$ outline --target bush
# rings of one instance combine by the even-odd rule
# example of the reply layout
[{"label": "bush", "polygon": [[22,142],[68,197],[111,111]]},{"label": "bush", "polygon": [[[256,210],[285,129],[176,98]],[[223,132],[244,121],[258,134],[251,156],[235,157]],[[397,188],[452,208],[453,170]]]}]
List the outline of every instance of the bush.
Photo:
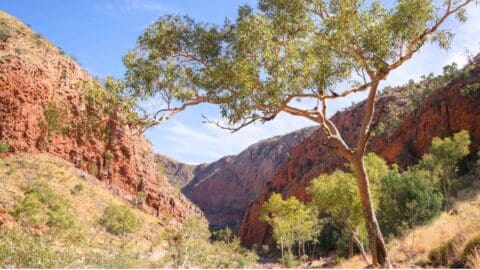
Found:
[{"label": "bush", "polygon": [[17,227],[12,227],[12,228],[0,230],[0,268],[64,268],[74,261],[75,257],[73,251],[68,247],[56,247],[53,237],[43,234],[32,234],[27,231]]},{"label": "bush", "polygon": [[458,169],[458,163],[463,159],[469,155],[469,147],[471,143],[469,131],[463,130],[450,137],[447,137],[442,139],[438,137],[433,138],[428,154],[424,155],[420,163],[416,167],[421,169],[429,180],[431,185],[435,187],[436,191],[442,192],[444,196],[445,209],[448,211],[450,207],[450,198],[452,187],[462,187],[457,177]]},{"label": "bush", "polygon": [[440,213],[441,207],[441,198],[438,194],[431,192],[426,182],[418,172],[414,171],[408,171],[400,174],[397,170],[393,170],[387,176],[382,179],[381,190],[379,197],[379,201],[378,214],[379,222],[383,232],[387,235],[392,234],[397,236],[401,234],[405,228],[410,228],[416,225],[424,224]]},{"label": "bush", "polygon": [[219,268],[223,269],[230,268],[251,268],[255,266],[258,259],[258,256],[253,252],[247,250],[242,247],[238,239],[235,239],[228,243],[220,241],[221,242],[214,242],[203,247],[203,258],[197,263],[198,267],[205,268]]},{"label": "bush", "polygon": [[137,217],[129,207],[125,205],[109,205],[105,210],[102,216],[98,221],[100,225],[104,226],[107,231],[115,235],[124,235],[132,232],[139,228],[142,224],[141,220]]},{"label": "bush", "polygon": [[7,142],[0,140],[0,153],[4,153],[9,152],[10,148],[10,146]]},{"label": "bush", "polygon": [[160,234],[155,242],[157,246],[162,241],[166,241],[166,263],[165,267],[188,268],[194,267],[198,268],[242,268],[246,267],[250,268],[255,266],[258,256],[253,252],[247,250],[242,247],[238,239],[231,239],[225,238],[229,241],[224,241],[225,239],[211,243],[208,239],[211,237],[206,224],[196,217],[193,217],[186,220],[181,227],[173,228],[168,228]]},{"label": "bush", "polygon": [[145,192],[138,192],[136,193],[135,204],[138,206],[143,206],[144,203],[146,199],[147,195],[146,196]]},{"label": "bush", "polygon": [[40,125],[43,130],[47,132],[47,135],[50,135],[58,133],[64,134],[67,132],[68,128],[67,122],[65,121],[65,117],[68,113],[68,111],[65,107],[65,105],[61,104],[59,101],[53,100],[46,105],[44,109],[44,121],[41,122]]},{"label": "bush", "polygon": [[291,253],[288,252],[284,254],[283,258],[281,258],[281,262],[285,267],[290,268],[294,268],[296,267],[298,263],[295,256]]},{"label": "bush", "polygon": [[69,210],[69,204],[64,198],[54,193],[54,192],[45,182],[34,182],[26,189],[25,196],[21,201],[14,205],[14,207],[10,212],[11,215],[21,222],[26,222],[27,224],[36,225],[44,224],[52,228],[63,231],[71,229],[75,226],[76,222],[75,216],[71,214]]},{"label": "bush", "polygon": [[320,233],[318,238],[319,246],[320,250],[327,252],[336,250],[337,248],[337,244],[342,235],[342,227],[336,223],[332,221],[328,221],[323,225]]},{"label": "bush", "polygon": [[72,191],[72,194],[77,195],[81,193],[83,191],[84,187],[82,184],[78,184],[76,185],[75,185]]},{"label": "bush", "polygon": [[86,254],[85,259],[85,263],[87,266],[91,266],[95,268],[112,269],[122,269],[138,267],[139,262],[138,258],[138,254],[132,246],[130,246],[128,242],[122,242],[119,247],[113,247],[106,249],[106,252],[91,251]]}]

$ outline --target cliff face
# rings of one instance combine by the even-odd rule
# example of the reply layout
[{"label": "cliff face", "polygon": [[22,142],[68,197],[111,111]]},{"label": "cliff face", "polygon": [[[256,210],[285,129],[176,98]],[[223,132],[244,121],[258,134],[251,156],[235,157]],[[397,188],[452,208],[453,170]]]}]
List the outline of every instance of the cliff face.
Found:
[{"label": "cliff face", "polygon": [[[107,186],[128,199],[132,199],[140,192],[146,193],[146,210],[159,216],[171,215],[179,221],[190,215],[200,215],[200,211],[168,184],[164,176],[157,175],[153,154],[150,145],[135,127],[117,121],[119,116],[105,115],[90,108],[85,95],[85,85],[89,85],[95,80],[72,59],[64,55],[62,51],[47,41],[17,20],[4,12],[0,12],[0,140],[9,143],[11,152],[26,152],[30,153],[47,152],[70,162],[76,166],[96,176]],[[102,129],[103,138],[96,133],[82,132],[93,127]],[[99,127],[90,122],[97,115],[102,115]],[[70,128],[57,128],[58,123]]]},{"label": "cliff face", "polygon": [[288,157],[291,149],[314,131],[314,128],[307,128],[288,134],[284,136],[280,136],[265,140],[251,146],[237,156],[228,156],[208,165],[201,165],[195,169],[195,177],[181,190],[185,195],[202,210],[213,228],[228,225],[235,229],[238,227],[244,212],[249,203],[258,197],[265,184],[271,180],[276,172]]},{"label": "cliff face", "polygon": [[[470,65],[465,69],[469,75],[465,78],[454,80],[427,97],[419,107],[413,111],[405,112],[400,115],[400,126],[393,131],[371,139],[369,146],[370,150],[378,154],[390,162],[395,162],[403,166],[410,164],[416,161],[427,151],[433,137],[450,135],[463,129],[468,130],[472,137],[472,149],[478,149],[480,145],[480,97],[478,88],[476,96],[469,96],[462,93],[466,86],[480,81],[480,57],[476,57],[476,65]],[[272,243],[271,232],[267,224],[259,221],[259,213],[262,205],[270,196],[272,192],[280,193],[285,197],[294,196],[303,201],[309,200],[304,188],[319,174],[332,172],[335,168],[342,168],[345,161],[329,151],[324,144],[326,140],[322,132],[318,131],[293,148],[289,160],[280,168],[271,181],[266,185],[258,199],[248,206],[238,234],[246,245],[251,246],[255,244],[259,246]],[[352,108],[336,114],[332,119],[337,125],[348,143],[354,141],[363,111],[363,102]],[[394,93],[403,90],[399,88],[381,95],[377,101],[375,123],[387,123],[392,120],[386,115],[389,104],[396,103],[401,106],[403,101],[398,99]]]},{"label": "cliff face", "polygon": [[155,157],[155,161],[158,171],[166,177],[169,183],[175,187],[182,188],[186,185],[193,179],[197,168],[198,168],[204,165],[195,165],[182,163],[164,155],[156,154]]}]

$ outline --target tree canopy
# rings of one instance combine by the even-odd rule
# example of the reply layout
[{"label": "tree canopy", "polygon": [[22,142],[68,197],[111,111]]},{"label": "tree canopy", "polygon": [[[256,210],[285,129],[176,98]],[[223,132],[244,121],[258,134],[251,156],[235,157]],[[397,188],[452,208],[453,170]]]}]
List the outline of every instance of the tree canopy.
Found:
[{"label": "tree canopy", "polygon": [[[368,2],[355,0],[341,1],[301,0],[297,1],[281,0],[260,0],[257,9],[247,6],[239,7],[237,21],[226,19],[223,25],[200,23],[187,16],[166,15],[154,22],[138,40],[137,47],[126,54],[123,60],[127,68],[128,84],[138,96],[144,98],[159,97],[165,106],[150,116],[161,122],[188,106],[206,102],[218,104],[229,125],[241,126],[256,120],[270,120],[282,111],[316,120],[327,121],[324,111],[294,106],[291,101],[298,99],[314,99],[325,104],[327,100],[368,89],[376,76],[384,77],[407,60],[427,41],[436,42],[443,48],[448,48],[453,33],[445,30],[435,31],[447,16],[456,12],[461,22],[466,20],[463,7],[470,1],[450,1],[440,8],[436,1],[422,0],[400,0],[393,6],[388,6],[379,1]],[[343,91],[337,89],[340,83],[350,86]]]},{"label": "tree canopy", "polygon": [[283,259],[283,249],[286,248],[291,255],[291,246],[296,243],[304,243],[313,239],[319,232],[319,228],[315,210],[306,206],[293,196],[285,200],[277,193],[273,193],[267,202],[264,203],[261,210],[260,219],[266,222],[272,226],[274,239],[281,248]]}]

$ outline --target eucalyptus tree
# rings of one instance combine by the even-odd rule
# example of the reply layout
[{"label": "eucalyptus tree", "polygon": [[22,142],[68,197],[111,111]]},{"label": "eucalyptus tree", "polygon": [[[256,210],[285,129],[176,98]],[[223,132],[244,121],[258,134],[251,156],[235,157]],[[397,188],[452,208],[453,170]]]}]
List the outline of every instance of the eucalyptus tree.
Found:
[{"label": "eucalyptus tree", "polygon": [[[323,174],[313,180],[307,188],[307,192],[311,195],[311,205],[316,208],[319,213],[328,214],[334,221],[342,226],[344,231],[350,234],[350,248],[354,242],[360,251],[363,259],[368,265],[368,260],[359,233],[359,228],[363,226],[362,213],[362,209],[355,182],[355,176],[350,172],[345,172],[340,170],[336,170],[331,174]],[[369,153],[365,157],[366,171],[373,188],[373,194],[375,195],[380,188],[381,179],[389,174],[390,169],[384,160],[373,153]],[[351,250],[349,250],[349,257],[351,254]],[[374,196],[373,201],[377,201]]]},{"label": "eucalyptus tree", "polygon": [[[257,10],[245,5],[239,8],[237,18],[233,21],[228,19],[221,25],[195,22],[192,18],[169,15],[161,17],[146,29],[143,35],[139,37],[137,47],[125,55],[124,62],[127,68],[126,76],[133,95],[146,99],[152,98],[161,101],[155,111],[147,113],[151,121],[149,126],[156,125],[189,107],[203,103],[218,104],[223,117],[227,120],[223,125],[235,131],[257,121],[263,122],[272,120],[281,113],[307,118],[318,124],[328,139],[328,147],[350,162],[357,182],[364,217],[369,237],[373,264],[389,266],[384,240],[372,206],[368,179],[363,160],[370,134],[375,102],[380,82],[392,72],[414,56],[426,42],[435,42],[442,48],[447,49],[454,33],[439,28],[453,14],[462,22],[466,21],[465,10],[468,4],[479,0],[448,0],[439,2],[426,0],[398,0],[390,7],[379,1],[345,0],[259,0]],[[363,91],[367,96],[358,133],[354,142],[346,142],[335,125],[328,117],[328,103]]]},{"label": "eucalyptus tree", "polygon": [[285,200],[277,193],[273,193],[269,199],[262,206],[260,217],[261,220],[266,222],[272,226],[274,239],[280,247],[283,261],[286,258],[284,252],[287,248],[288,256],[292,256],[292,247],[297,241],[298,253],[299,258],[302,255],[300,251],[302,248],[304,256],[305,254],[304,242],[311,241],[319,234],[319,226],[316,214],[316,212],[311,208],[306,207],[303,203],[293,196]]}]

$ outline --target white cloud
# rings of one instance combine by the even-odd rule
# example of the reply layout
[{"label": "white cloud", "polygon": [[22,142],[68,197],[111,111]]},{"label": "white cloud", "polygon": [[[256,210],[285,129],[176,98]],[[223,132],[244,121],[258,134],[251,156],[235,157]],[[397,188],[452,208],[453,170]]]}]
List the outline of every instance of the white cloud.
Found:
[{"label": "white cloud", "polygon": [[126,9],[131,10],[152,11],[163,11],[166,9],[164,5],[158,1],[152,0],[124,0],[124,3],[126,7]]},{"label": "white cloud", "polygon": [[107,3],[102,5],[94,4],[93,6],[96,12],[99,13],[114,17],[118,17],[125,13],[142,12],[158,12],[167,10],[164,4],[157,0],[122,0],[119,4]]},{"label": "white cloud", "polygon": [[[278,135],[282,135],[304,127],[314,125],[314,123],[302,118],[282,114],[276,119],[263,125],[259,124],[249,126],[233,134],[209,124],[201,124],[198,115],[204,112],[204,108],[183,112],[181,116],[167,122],[148,132],[147,135],[154,143],[156,151],[171,156],[180,161],[193,163],[210,162],[227,155],[237,154],[252,144],[267,138]],[[466,62],[465,47],[477,54],[480,49],[480,6],[470,6],[467,11],[468,19],[467,24],[458,24],[453,19],[449,20],[447,28],[453,29],[456,34],[452,47],[449,51],[443,51],[434,45],[428,44],[408,62],[397,70],[393,71],[387,81],[382,83],[381,87],[388,85],[394,86],[406,83],[411,79],[419,80],[420,76],[431,72],[438,73],[442,71],[442,67],[454,61],[461,65]],[[358,102],[365,97],[361,94],[330,103],[330,115],[342,108],[350,106],[352,101]],[[213,120],[219,119],[218,114],[209,115]]]},{"label": "white cloud", "polygon": [[263,124],[254,124],[234,133],[218,128],[212,124],[194,125],[189,125],[174,119],[169,122],[163,123],[159,126],[147,132],[147,136],[154,142],[154,150],[173,157],[178,160],[189,163],[193,163],[212,162],[226,155],[237,154],[249,146],[261,140],[265,139],[278,135],[283,135],[290,132],[304,127],[313,125],[314,123],[299,117],[291,117],[282,113],[278,118],[270,122]]}]

